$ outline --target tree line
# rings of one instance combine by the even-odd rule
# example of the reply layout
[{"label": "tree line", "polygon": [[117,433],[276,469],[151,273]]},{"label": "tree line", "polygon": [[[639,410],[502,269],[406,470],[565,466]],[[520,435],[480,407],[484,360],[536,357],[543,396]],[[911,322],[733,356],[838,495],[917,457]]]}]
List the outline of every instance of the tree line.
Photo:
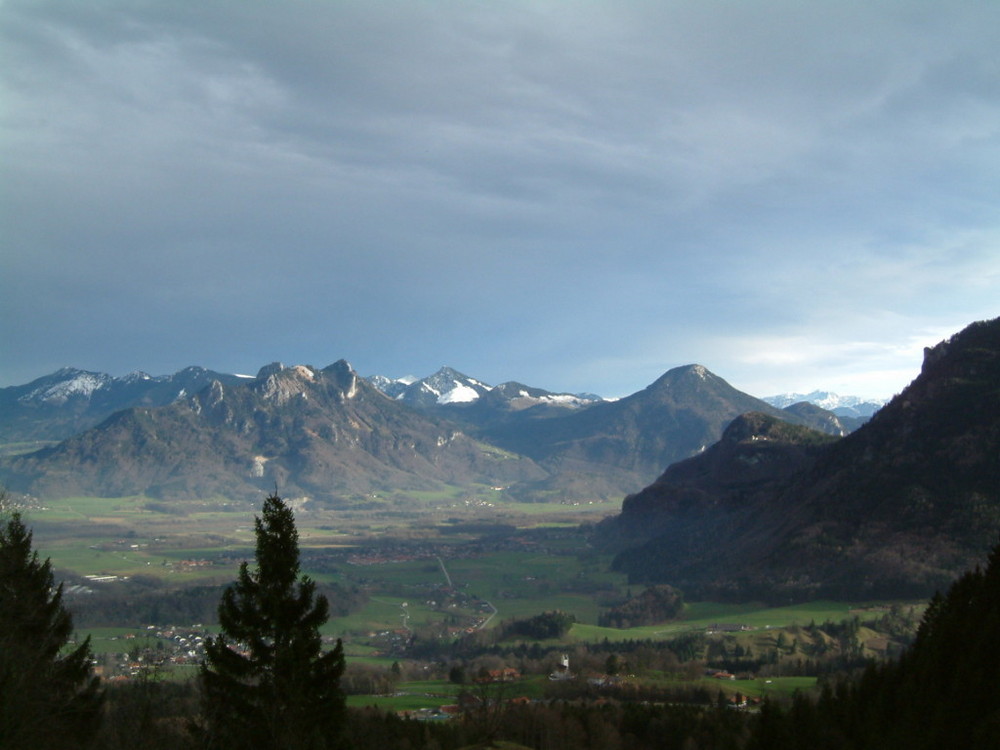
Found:
[{"label": "tree line", "polygon": [[610,609],[600,615],[598,625],[623,629],[655,624],[674,619],[683,611],[684,601],[682,593],[668,584],[650,586],[637,596],[631,597],[621,604]]}]

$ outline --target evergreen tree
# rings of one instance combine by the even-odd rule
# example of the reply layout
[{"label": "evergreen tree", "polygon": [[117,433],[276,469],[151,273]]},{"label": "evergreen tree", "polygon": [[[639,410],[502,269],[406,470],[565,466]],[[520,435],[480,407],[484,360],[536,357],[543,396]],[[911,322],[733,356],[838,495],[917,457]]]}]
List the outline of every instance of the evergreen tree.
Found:
[{"label": "evergreen tree", "polygon": [[256,518],[256,569],[251,572],[246,561],[241,565],[237,581],[224,592],[219,608],[220,635],[208,641],[201,676],[208,745],[214,747],[237,748],[323,749],[337,746],[344,714],[344,697],[339,684],[345,665],[341,641],[331,651],[323,653],[319,629],[328,619],[329,604],[325,596],[315,594],[315,583],[300,573],[298,539],[292,511],[275,494],[265,499],[261,517]]},{"label": "evergreen tree", "polygon": [[37,749],[86,747],[99,727],[101,705],[103,697],[98,678],[93,673],[89,638],[72,650],[66,651],[73,629],[71,614],[62,605],[62,584],[55,588],[49,558],[41,563],[32,547],[32,534],[23,524],[19,513],[13,513],[0,527],[0,747]]}]

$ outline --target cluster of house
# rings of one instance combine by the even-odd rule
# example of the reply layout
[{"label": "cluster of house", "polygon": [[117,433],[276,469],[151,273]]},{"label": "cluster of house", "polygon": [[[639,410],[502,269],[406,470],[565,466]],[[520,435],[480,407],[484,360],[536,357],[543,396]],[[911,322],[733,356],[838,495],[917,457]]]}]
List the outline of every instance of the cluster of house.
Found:
[{"label": "cluster of house", "polygon": [[121,652],[108,654],[95,668],[97,674],[113,681],[131,679],[174,666],[195,665],[200,663],[204,655],[204,643],[206,635],[203,631],[184,628],[159,628],[149,625],[144,633],[128,633],[121,637],[125,650]]},{"label": "cluster of house", "polygon": [[482,684],[486,684],[512,682],[520,679],[521,675],[519,671],[513,668],[505,667],[505,668],[488,671],[475,678],[475,682]]}]

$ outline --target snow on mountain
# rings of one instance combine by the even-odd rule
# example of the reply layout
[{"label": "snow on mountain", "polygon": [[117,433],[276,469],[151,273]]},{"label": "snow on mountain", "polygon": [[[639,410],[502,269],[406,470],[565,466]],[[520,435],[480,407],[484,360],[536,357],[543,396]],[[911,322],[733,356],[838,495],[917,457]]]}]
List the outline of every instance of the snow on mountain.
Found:
[{"label": "snow on mountain", "polygon": [[[505,384],[496,388],[503,388],[512,408],[517,409],[523,409],[538,405],[546,405],[573,408],[587,406],[604,399],[594,396],[585,396],[563,393],[552,393],[536,389],[527,389],[517,384]],[[516,391],[508,386],[515,385]]]},{"label": "snow on mountain", "polygon": [[599,399],[570,394],[549,394],[538,399],[543,402],[547,402],[560,405],[571,406],[578,406],[587,405]]},{"label": "snow on mountain", "polygon": [[476,400],[480,397],[480,393],[474,388],[455,380],[454,387],[438,396],[438,404],[459,403],[470,403]]},{"label": "snow on mountain", "polygon": [[841,416],[870,416],[885,404],[887,400],[867,399],[856,396],[842,396],[832,392],[816,390],[806,394],[794,393],[786,393],[762,398],[762,400],[778,408],[783,409],[795,403],[808,402]]},{"label": "snow on mountain", "polygon": [[415,406],[424,406],[472,403],[491,390],[492,386],[465,375],[449,367],[443,367],[426,378],[418,379],[411,376],[394,380],[379,374],[367,378],[368,382],[387,396]]},{"label": "snow on mountain", "polygon": [[404,378],[392,379],[382,375],[374,375],[367,378],[368,382],[381,392],[393,399],[400,399],[408,386],[417,380],[416,378]]},{"label": "snow on mountain", "polygon": [[[102,405],[112,408],[122,408],[142,402],[148,405],[168,403],[190,391],[199,389],[217,377],[246,377],[242,376],[227,376],[198,367],[191,366],[171,375],[153,376],[143,371],[137,370],[120,377],[67,367],[22,386],[12,387],[24,391],[16,400],[21,404],[43,403],[49,406],[62,406],[72,399],[75,403],[92,401],[100,396]],[[175,392],[170,389],[172,382],[179,386]],[[177,395],[167,398],[168,391]]]},{"label": "snow on mountain", "polygon": [[65,403],[69,398],[75,396],[88,397],[95,391],[113,382],[114,378],[105,374],[79,370],[72,368],[63,368],[47,378],[41,379],[41,386],[21,396],[18,400],[23,403],[38,402],[57,404]]},{"label": "snow on mountain", "polygon": [[432,375],[419,379],[412,376],[395,379],[380,375],[369,376],[367,380],[377,389],[388,396],[414,406],[425,408],[446,405],[465,405],[474,403],[488,395],[491,408],[497,408],[501,403],[506,410],[519,411],[541,405],[572,409],[607,400],[594,394],[553,393],[512,381],[493,386],[463,374],[449,367],[443,367]]}]

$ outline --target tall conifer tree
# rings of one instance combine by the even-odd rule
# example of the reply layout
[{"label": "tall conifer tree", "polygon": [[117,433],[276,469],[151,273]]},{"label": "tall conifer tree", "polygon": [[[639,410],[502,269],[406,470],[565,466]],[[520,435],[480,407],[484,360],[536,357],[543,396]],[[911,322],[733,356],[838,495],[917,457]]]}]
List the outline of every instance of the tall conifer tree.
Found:
[{"label": "tall conifer tree", "polygon": [[50,560],[39,561],[38,553],[32,550],[32,533],[24,526],[19,513],[13,513],[0,527],[0,747],[42,750],[49,748],[71,748],[87,746],[98,729],[103,695],[98,678],[93,673],[89,638],[72,650],[65,650],[73,632],[72,617],[62,604],[62,585],[54,586]]},{"label": "tall conifer tree", "polygon": [[265,499],[261,517],[256,518],[256,567],[252,572],[246,561],[241,565],[237,581],[225,591],[219,607],[220,635],[206,643],[206,658],[201,671],[205,717],[210,745],[228,748],[326,749],[337,746],[344,713],[344,697],[339,684],[345,665],[341,641],[330,651],[323,653],[319,628],[328,620],[328,599],[315,593],[316,583],[300,573],[298,538],[293,513],[276,494]]}]

